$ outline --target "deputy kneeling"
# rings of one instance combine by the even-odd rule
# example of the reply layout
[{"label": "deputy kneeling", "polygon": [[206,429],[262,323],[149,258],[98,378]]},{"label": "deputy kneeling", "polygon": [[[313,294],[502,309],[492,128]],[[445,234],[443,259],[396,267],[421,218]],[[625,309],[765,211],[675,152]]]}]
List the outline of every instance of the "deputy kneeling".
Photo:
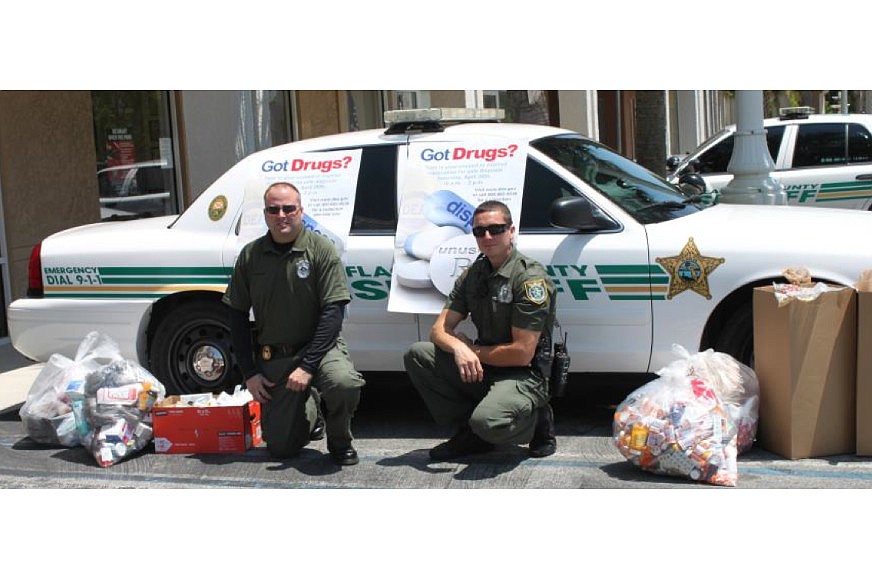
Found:
[{"label": "deputy kneeling", "polygon": [[[326,429],[327,447],[332,460],[341,465],[358,464],[358,455],[352,444],[351,422],[359,401],[363,378],[353,367],[341,330],[345,306],[350,300],[344,269],[333,243],[325,237],[304,228],[300,192],[291,184],[282,182],[269,186],[264,195],[264,215],[269,230],[267,234],[247,244],[240,253],[223,300],[231,309],[230,327],[235,353],[247,387],[254,399],[262,404],[262,430],[269,452],[276,457],[287,458],[295,455],[312,440],[323,438]],[[257,345],[253,345],[248,310],[253,310]],[[326,413],[321,415],[321,399]]]},{"label": "deputy kneeling", "polygon": [[[405,369],[437,423],[457,425],[458,431],[452,438],[430,450],[430,458],[439,461],[490,451],[498,444],[529,444],[530,456],[546,457],[557,451],[553,417],[545,374],[533,363],[540,337],[544,332],[549,340],[555,316],[554,288],[543,267],[516,250],[513,243],[515,230],[509,208],[499,201],[487,201],[478,206],[474,213],[472,230],[481,254],[459,277],[430,333],[431,342],[415,342],[404,357]],[[475,342],[455,328],[470,314],[479,338]]]}]

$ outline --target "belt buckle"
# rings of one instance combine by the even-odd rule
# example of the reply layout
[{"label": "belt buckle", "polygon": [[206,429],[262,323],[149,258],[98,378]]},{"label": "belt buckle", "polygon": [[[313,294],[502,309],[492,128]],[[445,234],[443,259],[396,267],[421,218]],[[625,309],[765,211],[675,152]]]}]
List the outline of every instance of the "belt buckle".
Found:
[{"label": "belt buckle", "polygon": [[272,357],[272,350],[270,346],[268,345],[264,345],[263,347],[262,345],[261,356],[262,360],[267,361],[269,361]]}]

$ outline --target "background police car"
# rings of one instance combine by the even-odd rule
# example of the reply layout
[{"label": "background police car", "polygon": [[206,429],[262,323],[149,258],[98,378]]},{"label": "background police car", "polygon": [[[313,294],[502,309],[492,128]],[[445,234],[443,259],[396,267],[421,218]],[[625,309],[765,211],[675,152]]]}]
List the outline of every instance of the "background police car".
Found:
[{"label": "background police car", "polygon": [[[772,175],[785,187],[788,204],[827,208],[869,209],[872,204],[872,114],[842,114],[813,115],[807,107],[781,109],[781,117],[764,120],[768,150],[774,164]],[[727,170],[732,155],[736,126],[732,124],[709,139],[679,162],[677,158],[667,159],[668,179],[675,184],[681,176],[697,171],[704,178],[708,191],[716,194],[734,178]]]}]

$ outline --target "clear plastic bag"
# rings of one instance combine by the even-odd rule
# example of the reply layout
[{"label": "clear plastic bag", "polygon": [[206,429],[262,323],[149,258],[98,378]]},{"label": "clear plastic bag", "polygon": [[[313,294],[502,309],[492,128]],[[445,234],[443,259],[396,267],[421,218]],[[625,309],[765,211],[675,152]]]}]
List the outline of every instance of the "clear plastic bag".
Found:
[{"label": "clear plastic bag", "polygon": [[108,467],[144,448],[152,438],[152,411],[154,404],[165,396],[165,387],[150,372],[132,360],[123,359],[112,362],[88,374],[83,386],[84,414],[88,432],[81,440],[100,466]]},{"label": "clear plastic bag", "polygon": [[673,345],[673,352],[678,358],[670,364],[657,372],[661,376],[675,374],[699,378],[711,386],[727,409],[737,426],[737,442],[738,454],[742,454],[751,448],[755,439],[759,414],[760,387],[755,371],[728,354],[710,349],[692,354],[680,345]]},{"label": "clear plastic bag", "polygon": [[80,433],[77,428],[76,418],[70,393],[77,391],[89,373],[93,372],[114,360],[121,359],[120,351],[114,339],[95,331],[88,334],[79,345],[74,360],[59,354],[53,354],[35,379],[19,412],[25,431],[30,438],[37,442],[72,447],[80,444]]},{"label": "clear plastic bag", "polygon": [[678,345],[673,347],[678,359],[658,372],[660,376],[631,393],[615,410],[613,425],[613,438],[620,452],[631,462],[646,471],[727,486],[736,486],[738,477],[737,458],[739,451],[739,432],[743,431],[743,446],[750,447],[756,428],[759,385],[753,371],[728,355],[710,350],[692,355]]}]

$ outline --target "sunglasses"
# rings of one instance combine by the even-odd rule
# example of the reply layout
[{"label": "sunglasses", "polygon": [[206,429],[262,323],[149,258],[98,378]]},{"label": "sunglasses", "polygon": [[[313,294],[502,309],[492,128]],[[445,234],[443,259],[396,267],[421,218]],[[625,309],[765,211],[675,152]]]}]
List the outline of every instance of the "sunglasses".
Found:
[{"label": "sunglasses", "polygon": [[265,207],[266,213],[273,215],[278,215],[280,211],[284,212],[287,216],[296,212],[298,208],[296,205],[282,205],[280,206],[269,206]]},{"label": "sunglasses", "polygon": [[473,237],[479,238],[484,236],[486,232],[491,234],[491,236],[496,236],[505,233],[509,228],[511,224],[493,224],[485,226],[476,226],[472,228]]}]

